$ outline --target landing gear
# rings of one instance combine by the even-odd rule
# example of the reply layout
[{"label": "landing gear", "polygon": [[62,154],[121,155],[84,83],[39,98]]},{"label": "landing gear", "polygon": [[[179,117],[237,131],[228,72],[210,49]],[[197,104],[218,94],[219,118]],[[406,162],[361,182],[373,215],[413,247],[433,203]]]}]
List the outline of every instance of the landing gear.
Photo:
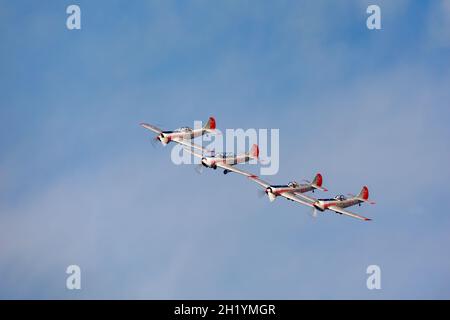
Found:
[{"label": "landing gear", "polygon": [[225,173],[225,175],[229,173],[229,170],[225,169],[223,172],[224,175]]}]

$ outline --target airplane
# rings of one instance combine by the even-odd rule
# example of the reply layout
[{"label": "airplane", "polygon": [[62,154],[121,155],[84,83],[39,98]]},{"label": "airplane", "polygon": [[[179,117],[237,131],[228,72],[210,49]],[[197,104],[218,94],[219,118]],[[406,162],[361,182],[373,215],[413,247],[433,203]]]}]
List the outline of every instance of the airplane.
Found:
[{"label": "airplane", "polygon": [[265,188],[264,192],[268,197],[272,203],[279,195],[289,200],[297,202],[306,205],[308,205],[306,201],[299,199],[296,195],[311,191],[314,192],[315,188],[322,191],[329,191],[322,186],[323,180],[321,173],[317,173],[313,181],[311,182],[304,180],[308,183],[304,184],[300,184],[294,181],[290,182],[286,185],[273,185],[261,179],[254,175],[247,177],[250,179]]},{"label": "airplane", "polygon": [[318,209],[321,213],[326,210],[330,210],[342,215],[346,215],[354,218],[366,221],[371,221],[372,219],[364,217],[344,209],[351,206],[357,205],[361,206],[361,203],[366,202],[372,204],[376,203],[370,200],[369,199],[369,191],[367,187],[368,186],[364,186],[358,196],[352,195],[348,198],[343,195],[338,195],[332,199],[315,199],[302,194],[298,196],[308,204],[305,204],[313,208],[313,214],[315,217]]},{"label": "airplane", "polygon": [[160,142],[164,146],[165,146],[172,141],[181,144],[185,146],[192,147],[196,149],[204,151],[202,147],[195,144],[186,140],[190,140],[208,133],[216,134],[216,122],[214,118],[210,117],[207,122],[203,128],[195,129],[188,127],[183,127],[176,129],[172,131],[164,131],[157,127],[153,125],[145,123],[141,123],[140,125],[145,128],[158,134],[154,139]]},{"label": "airplane", "polygon": [[243,154],[237,155],[233,153],[220,153],[210,152],[210,155],[208,157],[205,153],[206,150],[202,150],[204,153],[200,154],[187,148],[183,149],[202,160],[199,166],[198,173],[204,167],[211,168],[215,170],[219,167],[224,169],[223,173],[226,174],[230,172],[238,173],[248,177],[254,175],[247,172],[236,168],[234,165],[241,163],[245,163],[249,161],[254,159],[259,160],[259,149],[258,145],[254,144],[253,145],[249,152]]}]

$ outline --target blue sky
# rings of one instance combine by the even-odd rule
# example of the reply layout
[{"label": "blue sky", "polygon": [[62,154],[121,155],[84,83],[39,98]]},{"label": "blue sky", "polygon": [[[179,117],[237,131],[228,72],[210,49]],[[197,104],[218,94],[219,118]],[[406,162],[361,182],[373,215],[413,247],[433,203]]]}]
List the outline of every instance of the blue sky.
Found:
[{"label": "blue sky", "polygon": [[[450,257],[446,246],[450,241],[449,170],[450,32],[450,7],[448,1],[233,1],[18,1],[0,1],[0,297],[45,299],[112,298],[164,299],[169,298],[339,299],[450,298]],[[273,203],[257,197],[255,185],[238,176],[209,171],[199,176],[190,166],[175,166],[170,160],[170,149],[152,149],[148,133],[137,125],[144,120],[170,129],[215,116],[219,128],[280,128],[280,172],[266,179],[278,184],[310,177],[321,171],[330,195],[357,191],[366,183],[378,205],[357,207],[359,213],[375,218],[370,224],[332,214],[325,214],[311,220],[307,209],[279,198]],[[82,291],[68,291],[65,287],[67,265],[78,264],[82,271]],[[66,7],[74,2],[82,8],[82,30],[66,30]],[[382,14],[382,31],[369,31],[366,27],[367,5],[379,4]],[[382,290],[366,289],[367,265],[380,265],[382,273]]]}]

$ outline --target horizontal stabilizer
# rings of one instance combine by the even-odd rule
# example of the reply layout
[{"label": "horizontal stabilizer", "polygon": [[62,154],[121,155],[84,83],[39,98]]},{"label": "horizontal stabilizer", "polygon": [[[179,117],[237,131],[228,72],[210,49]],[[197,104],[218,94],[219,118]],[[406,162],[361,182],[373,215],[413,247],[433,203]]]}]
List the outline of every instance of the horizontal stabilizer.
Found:
[{"label": "horizontal stabilizer", "polygon": [[315,184],[312,184],[310,185],[314,188],[325,192],[329,190],[328,189],[321,186],[319,186]]},{"label": "horizontal stabilizer", "polygon": [[356,199],[361,201],[364,202],[368,203],[372,205],[376,204],[375,202],[370,200],[371,199],[365,199],[358,197],[356,197]]}]

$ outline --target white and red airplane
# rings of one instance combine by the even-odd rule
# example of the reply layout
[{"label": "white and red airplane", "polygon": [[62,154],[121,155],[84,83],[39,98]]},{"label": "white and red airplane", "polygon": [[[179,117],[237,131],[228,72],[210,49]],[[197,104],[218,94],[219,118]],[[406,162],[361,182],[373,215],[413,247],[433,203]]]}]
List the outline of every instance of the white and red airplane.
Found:
[{"label": "white and red airplane", "polygon": [[166,145],[172,141],[181,144],[185,146],[192,147],[196,149],[204,151],[202,147],[192,143],[190,140],[208,133],[216,134],[216,122],[214,118],[210,117],[208,121],[203,128],[195,129],[188,127],[183,127],[176,129],[172,131],[164,131],[157,127],[153,125],[145,123],[141,123],[141,126],[145,128],[158,134],[154,139],[156,141],[160,141],[162,145]]},{"label": "white and red airplane", "polygon": [[294,181],[289,183],[286,185],[273,185],[261,179],[254,175],[249,176],[249,180],[250,179],[258,184],[264,188],[264,192],[268,197],[272,203],[279,195],[289,200],[301,203],[302,204],[306,204],[306,201],[299,199],[296,195],[311,191],[314,192],[315,189],[326,191],[328,190],[322,186],[323,180],[322,175],[318,172],[312,182],[306,181],[306,184],[300,184]]},{"label": "white and red airplane", "polygon": [[344,208],[356,205],[361,205],[361,203],[366,202],[372,204],[376,203],[370,200],[369,199],[369,189],[365,185],[357,196],[352,195],[348,198],[342,195],[338,195],[332,199],[315,199],[311,197],[304,195],[299,195],[299,197],[306,202],[305,204],[313,208],[313,214],[315,217],[318,209],[321,213],[326,210],[330,210],[340,214],[346,215],[354,218],[366,221],[369,221],[373,219],[364,217],[349,211]]},{"label": "white and red airplane", "polygon": [[211,155],[208,156],[205,154],[206,150],[202,150],[203,152],[202,154],[198,153],[187,148],[183,148],[196,157],[201,159],[201,162],[199,166],[199,172],[204,167],[211,168],[215,170],[219,167],[224,169],[223,173],[226,174],[230,172],[238,173],[248,177],[253,176],[253,174],[247,172],[234,167],[236,164],[245,163],[251,160],[259,160],[259,149],[258,145],[254,144],[253,145],[249,152],[244,153],[239,155],[232,153],[218,153],[210,152]]}]

